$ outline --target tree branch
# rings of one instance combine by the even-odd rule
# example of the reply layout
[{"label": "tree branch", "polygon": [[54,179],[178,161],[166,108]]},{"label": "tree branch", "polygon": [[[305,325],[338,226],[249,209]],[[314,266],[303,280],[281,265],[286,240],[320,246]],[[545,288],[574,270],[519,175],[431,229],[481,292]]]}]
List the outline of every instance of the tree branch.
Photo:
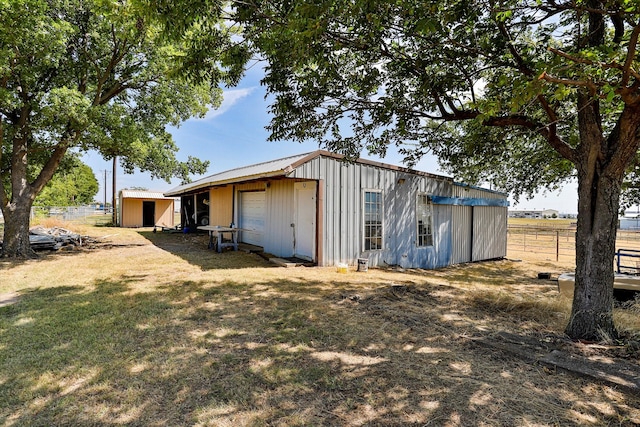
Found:
[{"label": "tree branch", "polygon": [[31,187],[34,194],[38,194],[51,179],[55,173],[62,159],[71,145],[79,139],[81,133],[76,130],[72,130],[71,125],[67,125],[67,129],[65,131],[56,147],[37,177]]},{"label": "tree branch", "polygon": [[640,105],[626,105],[607,141],[609,147],[615,146],[616,148],[607,166],[608,169],[616,173],[622,173],[636,156],[640,142],[636,136],[638,127],[638,117],[640,117]]},{"label": "tree branch", "polygon": [[[100,105],[104,104],[102,90],[104,85],[112,74],[115,68],[122,60],[126,55],[132,45],[128,44],[126,38],[122,40],[118,40],[113,24],[112,27],[112,35],[113,49],[111,57],[104,71],[99,75],[93,105]],[[113,85],[117,87],[117,84]],[[109,90],[113,90],[113,86],[112,88]]]},{"label": "tree branch", "polygon": [[[632,41],[630,41],[630,45],[626,60],[624,65],[621,65],[616,62],[608,63],[598,62],[574,56],[555,48],[548,48],[549,51],[573,62],[588,65],[595,65],[605,69],[615,69],[623,71],[623,81],[622,85],[625,86],[628,84],[629,75],[631,75],[637,79],[640,79],[640,74],[631,67],[635,53],[635,46],[637,43],[640,32],[640,27],[636,27],[633,32],[639,31],[635,36],[635,42],[632,34]],[[633,50],[631,47],[631,42],[633,42]],[[627,74],[625,81],[625,74]]]},{"label": "tree branch", "polygon": [[554,77],[550,75],[545,71],[537,78],[540,80],[544,80],[551,83],[568,85],[566,86],[583,87],[588,88],[591,95],[594,96],[596,95],[598,86],[592,82],[576,80],[569,79],[565,79]]},{"label": "tree branch", "polygon": [[630,76],[633,75],[636,79],[640,79],[640,75],[634,70],[632,68],[633,61],[635,60],[636,54],[636,49],[640,32],[640,25],[636,25],[633,30],[630,37],[625,63],[622,69],[623,72],[622,83],[623,86],[627,86]]},{"label": "tree branch", "polygon": [[575,161],[576,157],[575,150],[571,147],[554,132],[549,129],[549,125],[544,125],[532,120],[528,117],[523,115],[512,115],[508,116],[489,118],[482,123],[487,126],[500,127],[518,126],[526,128],[544,137],[549,143],[561,156],[570,161]]},{"label": "tree branch", "polygon": [[516,49],[509,33],[507,29],[503,23],[498,23],[497,26],[501,34],[505,39],[509,51],[514,58],[516,63],[517,68],[520,72],[526,76],[531,77],[534,75],[532,68],[528,67],[526,63],[520,54]]}]

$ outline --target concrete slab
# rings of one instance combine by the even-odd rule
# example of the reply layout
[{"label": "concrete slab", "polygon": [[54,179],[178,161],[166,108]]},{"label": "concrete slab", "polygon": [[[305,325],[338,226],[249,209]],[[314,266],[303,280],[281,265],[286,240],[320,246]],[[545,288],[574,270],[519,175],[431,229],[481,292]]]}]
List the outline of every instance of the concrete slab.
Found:
[{"label": "concrete slab", "polygon": [[19,295],[15,292],[12,292],[8,293],[0,294],[0,307],[2,307],[16,303],[18,300]]},{"label": "concrete slab", "polygon": [[282,258],[269,258],[269,261],[278,265],[288,268],[296,267],[297,264],[295,263]]}]

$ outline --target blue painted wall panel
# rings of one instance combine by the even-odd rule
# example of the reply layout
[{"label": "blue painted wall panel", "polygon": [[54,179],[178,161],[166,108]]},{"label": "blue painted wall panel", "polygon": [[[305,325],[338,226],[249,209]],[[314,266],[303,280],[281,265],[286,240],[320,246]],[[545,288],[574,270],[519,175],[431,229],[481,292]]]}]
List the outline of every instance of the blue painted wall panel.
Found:
[{"label": "blue painted wall panel", "polygon": [[508,207],[509,203],[506,199],[485,198],[471,198],[467,197],[463,198],[459,197],[450,197],[432,196],[432,202],[435,204],[447,205],[466,206],[489,206]]}]

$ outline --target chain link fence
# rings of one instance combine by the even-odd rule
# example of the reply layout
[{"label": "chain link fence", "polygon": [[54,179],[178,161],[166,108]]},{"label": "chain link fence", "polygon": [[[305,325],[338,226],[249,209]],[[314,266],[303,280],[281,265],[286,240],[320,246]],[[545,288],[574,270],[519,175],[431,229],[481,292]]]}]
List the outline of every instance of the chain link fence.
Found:
[{"label": "chain link fence", "polygon": [[31,211],[31,219],[42,218],[50,218],[59,219],[63,221],[77,221],[95,224],[104,225],[112,223],[112,210],[109,206],[105,209],[95,205],[89,205],[85,206],[55,207],[44,207],[34,206]]},{"label": "chain link fence", "polygon": [[[112,223],[112,208],[108,206],[106,210],[96,205],[88,205],[86,206],[60,207],[48,207],[34,206],[31,210],[31,221],[38,219],[48,218],[59,219],[63,221],[77,221],[99,225],[106,225]],[[4,222],[4,218],[0,210],[0,229]]]}]

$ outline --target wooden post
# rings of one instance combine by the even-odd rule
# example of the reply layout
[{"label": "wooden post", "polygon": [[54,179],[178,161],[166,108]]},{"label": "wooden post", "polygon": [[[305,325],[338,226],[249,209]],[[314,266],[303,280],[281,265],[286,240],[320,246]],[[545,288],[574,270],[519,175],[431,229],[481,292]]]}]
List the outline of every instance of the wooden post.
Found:
[{"label": "wooden post", "polygon": [[559,230],[557,230],[556,233],[556,261],[559,261],[559,246],[560,248],[559,241]]},{"label": "wooden post", "polygon": [[[117,203],[116,196],[116,174],[117,158],[114,154],[112,168],[113,169],[112,174],[112,225],[114,226],[118,225],[117,217],[116,204]],[[106,208],[106,203],[105,206]]]}]

